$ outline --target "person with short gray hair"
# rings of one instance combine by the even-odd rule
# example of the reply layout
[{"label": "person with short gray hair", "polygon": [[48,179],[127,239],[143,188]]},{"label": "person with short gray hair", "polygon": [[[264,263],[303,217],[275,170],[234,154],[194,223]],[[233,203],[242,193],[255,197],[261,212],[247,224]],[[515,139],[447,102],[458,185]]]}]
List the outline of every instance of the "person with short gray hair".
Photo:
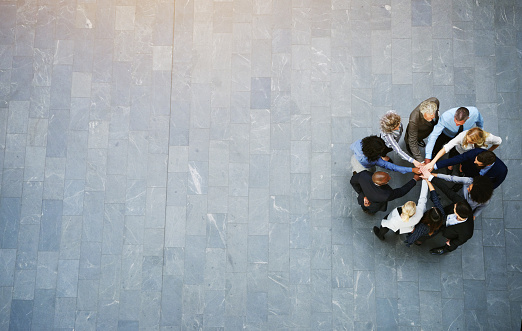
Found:
[{"label": "person with short gray hair", "polygon": [[405,134],[406,149],[413,157],[417,162],[424,162],[424,157],[421,153],[420,147],[426,146],[423,140],[429,136],[439,119],[439,99],[432,97],[427,99],[420,104],[411,112]]}]

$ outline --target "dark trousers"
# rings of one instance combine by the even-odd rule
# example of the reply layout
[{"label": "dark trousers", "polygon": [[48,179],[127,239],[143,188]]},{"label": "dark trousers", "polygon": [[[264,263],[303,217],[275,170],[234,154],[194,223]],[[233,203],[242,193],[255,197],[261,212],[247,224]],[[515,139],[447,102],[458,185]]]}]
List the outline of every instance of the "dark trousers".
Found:
[{"label": "dark trousers", "polygon": [[[432,152],[432,157],[433,159],[436,155],[443,147],[446,144],[452,139],[455,137],[451,137],[447,136],[444,132],[442,132],[437,139]],[[449,158],[456,156],[458,153],[456,149],[452,148],[449,153]]]},{"label": "dark trousers", "polygon": [[[385,234],[389,232],[390,229],[382,226],[382,224],[379,228],[379,232],[376,234],[380,237],[383,238]],[[398,230],[394,233],[399,234],[399,230]]]}]

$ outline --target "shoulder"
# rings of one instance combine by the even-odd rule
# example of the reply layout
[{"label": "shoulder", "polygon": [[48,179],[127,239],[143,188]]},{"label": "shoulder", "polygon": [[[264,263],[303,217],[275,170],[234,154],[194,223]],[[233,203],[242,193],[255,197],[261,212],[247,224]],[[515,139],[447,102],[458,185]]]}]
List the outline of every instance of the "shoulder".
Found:
[{"label": "shoulder", "polygon": [[453,119],[455,115],[456,111],[459,108],[452,108],[442,113],[440,117],[445,120],[449,119]]},{"label": "shoulder", "polygon": [[479,154],[480,154],[485,151],[484,149],[480,148],[474,148],[462,154],[461,153],[462,157],[467,158],[473,158]]}]

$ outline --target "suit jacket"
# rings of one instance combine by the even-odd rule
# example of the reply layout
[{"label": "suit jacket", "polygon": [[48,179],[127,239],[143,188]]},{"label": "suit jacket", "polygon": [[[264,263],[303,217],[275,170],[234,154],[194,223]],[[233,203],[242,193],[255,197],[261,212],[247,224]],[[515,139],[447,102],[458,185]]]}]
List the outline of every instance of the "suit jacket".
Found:
[{"label": "suit jacket", "polygon": [[413,156],[416,160],[420,162],[424,161],[424,157],[421,153],[418,142],[428,137],[432,131],[434,127],[438,122],[439,118],[439,100],[434,97],[429,98],[425,101],[434,101],[437,105],[437,110],[435,118],[430,122],[426,121],[420,111],[420,104],[414,109],[410,115],[408,124],[405,135],[405,142],[409,147]]},{"label": "suit jacket", "polygon": [[[469,217],[466,221],[458,224],[446,227],[445,225],[441,227],[442,234],[445,238],[450,239],[450,245],[444,247],[449,251],[453,251],[459,246],[463,244],[473,236],[474,226],[474,222],[473,217]],[[454,204],[460,201],[464,201],[466,200],[447,186],[444,180],[436,177],[432,179],[433,185],[442,190],[444,193],[453,203],[445,207],[444,210],[446,215],[454,214]]]},{"label": "suit jacket", "polygon": [[472,217],[470,217],[465,221],[454,225],[448,226],[442,226],[442,234],[445,238],[450,239],[450,245],[445,247],[449,251],[453,251],[459,246],[463,244],[473,236],[474,226],[474,222]]},{"label": "suit jacket", "polygon": [[[457,164],[462,164],[462,170],[466,177],[474,177],[479,175],[480,170],[474,162],[477,155],[485,151],[484,149],[480,148],[476,148],[469,151],[451,158],[439,161],[436,164],[437,169],[445,168],[445,167]],[[485,174],[485,176],[489,177],[493,184],[494,188],[497,188],[505,179],[507,175],[508,171],[507,167],[502,160],[497,157],[493,165]]]},{"label": "suit jacket", "polygon": [[393,190],[388,184],[379,186],[372,182],[372,177],[373,173],[365,170],[352,176],[350,182],[355,191],[358,193],[358,203],[364,208],[364,196],[372,203],[368,208],[368,212],[375,213],[378,211],[386,211],[387,207],[387,202],[401,197],[408,193],[415,185],[416,181],[413,179],[409,181],[401,187]]}]

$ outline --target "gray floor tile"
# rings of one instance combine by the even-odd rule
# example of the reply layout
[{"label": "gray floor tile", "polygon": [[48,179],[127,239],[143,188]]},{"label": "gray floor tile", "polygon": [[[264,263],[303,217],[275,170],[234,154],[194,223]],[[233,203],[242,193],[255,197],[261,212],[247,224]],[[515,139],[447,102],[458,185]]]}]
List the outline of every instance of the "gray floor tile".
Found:
[{"label": "gray floor tile", "polygon": [[[519,26],[517,19],[521,7],[511,0],[475,4],[469,0],[454,0],[450,7],[445,1],[282,0],[276,1],[249,0],[188,2],[126,1],[55,4],[50,1],[0,4],[0,238],[1,328],[10,329],[224,329],[363,329],[506,329],[519,327],[521,278],[519,206],[520,128]],[[504,143],[494,152],[510,167],[508,177],[476,224],[474,236],[459,250],[438,258],[427,252],[443,238],[438,237],[427,246],[406,248],[397,236],[378,242],[370,230],[376,218],[361,213],[350,185],[350,143],[379,130],[378,117],[393,108],[405,118],[416,105],[430,96],[439,97],[442,112],[459,104],[477,105],[486,120],[486,130],[502,137]]]}]

